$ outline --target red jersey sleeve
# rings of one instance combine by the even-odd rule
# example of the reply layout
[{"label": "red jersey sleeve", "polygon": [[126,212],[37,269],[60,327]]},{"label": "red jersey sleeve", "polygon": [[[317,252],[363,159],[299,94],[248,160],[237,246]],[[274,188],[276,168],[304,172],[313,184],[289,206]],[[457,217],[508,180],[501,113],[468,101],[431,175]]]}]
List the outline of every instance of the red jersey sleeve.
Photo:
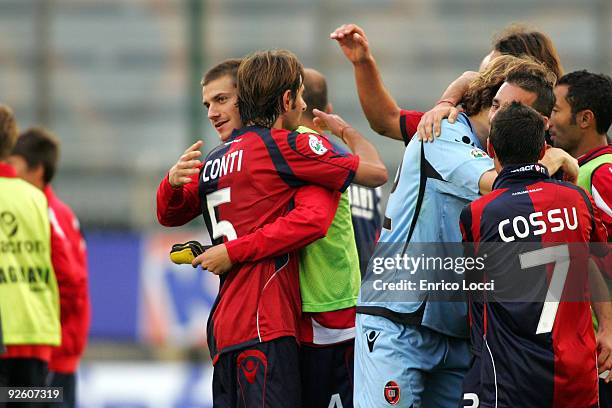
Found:
[{"label": "red jersey sleeve", "polygon": [[359,164],[359,157],[351,154],[345,154],[336,150],[326,137],[319,134],[290,132],[279,129],[272,129],[272,140],[264,139],[271,157],[280,176],[284,178],[291,186],[291,181],[299,181],[319,185],[326,188],[342,192],[346,190],[352,181]]},{"label": "red jersey sleeve", "polygon": [[70,244],[64,231],[60,226],[54,211],[50,207],[49,212],[49,217],[51,225],[51,259],[57,282],[59,291],[60,309],[60,320],[62,324],[62,343],[60,347],[65,350],[72,350],[77,348],[74,337],[65,332],[67,327],[65,323],[80,305],[81,279],[79,272],[79,266],[76,262],[75,258],[71,252]]},{"label": "red jersey sleeve", "polygon": [[312,242],[325,236],[334,217],[340,200],[340,193],[323,188],[319,186],[309,185],[297,189],[294,199],[295,206],[290,212],[250,234],[225,243],[230,258],[233,263],[252,262],[290,252],[304,247]]},{"label": "red jersey sleeve", "polygon": [[[71,252],[70,244],[64,231],[59,224],[55,211],[49,207],[49,218],[51,226],[51,255],[52,263],[58,286],[62,292],[62,286],[67,296],[71,296],[74,289],[76,289],[80,281],[79,269],[74,257]],[[63,300],[64,295],[60,292],[60,300]]]},{"label": "red jersey sleeve", "polygon": [[606,163],[598,168],[592,175],[592,194],[595,205],[598,207],[602,221],[607,230],[608,236],[608,240],[612,242],[612,163]]},{"label": "red jersey sleeve", "polygon": [[417,128],[420,121],[424,113],[422,112],[407,110],[400,110],[400,129],[403,140],[406,146],[409,143],[413,135],[417,132]]},{"label": "red jersey sleeve", "polygon": [[195,174],[190,177],[192,181],[179,188],[174,188],[170,185],[167,173],[159,185],[157,192],[157,217],[160,224],[164,226],[180,226],[185,224],[201,214],[201,200],[198,191],[198,184],[199,174]]}]

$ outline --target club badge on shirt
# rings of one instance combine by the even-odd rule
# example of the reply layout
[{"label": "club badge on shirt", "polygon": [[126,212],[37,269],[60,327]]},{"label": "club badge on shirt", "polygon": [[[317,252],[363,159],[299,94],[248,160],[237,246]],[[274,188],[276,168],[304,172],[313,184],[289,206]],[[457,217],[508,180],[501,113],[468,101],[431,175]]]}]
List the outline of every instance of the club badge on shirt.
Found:
[{"label": "club badge on shirt", "polygon": [[314,135],[309,135],[309,145],[311,149],[314,153],[318,155],[322,155],[326,153],[328,149],[325,147],[321,139]]},{"label": "club badge on shirt", "polygon": [[473,158],[475,158],[475,159],[488,157],[488,155],[482,150],[478,148],[473,148],[470,153]]}]

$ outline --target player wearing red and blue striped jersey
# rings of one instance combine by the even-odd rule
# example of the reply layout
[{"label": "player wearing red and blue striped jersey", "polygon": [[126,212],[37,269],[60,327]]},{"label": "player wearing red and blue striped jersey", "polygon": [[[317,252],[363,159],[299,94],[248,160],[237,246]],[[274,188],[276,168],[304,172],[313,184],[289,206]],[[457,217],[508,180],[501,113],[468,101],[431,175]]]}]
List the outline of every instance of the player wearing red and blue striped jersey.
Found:
[{"label": "player wearing red and blue striped jersey", "polygon": [[[496,168],[501,169],[491,193],[466,206],[460,217],[461,230],[471,256],[485,256],[485,268],[482,276],[471,278],[495,283],[495,290],[478,294],[470,301],[470,315],[472,346],[475,358],[464,382],[464,407],[588,407],[597,406],[597,376],[596,345],[592,326],[588,293],[588,242],[605,242],[606,233],[592,199],[585,191],[571,184],[550,179],[546,168],[536,163],[544,151],[544,122],[535,111],[518,103],[514,103],[497,114],[493,122],[489,140],[489,154],[496,160]],[[591,250],[598,256],[605,255],[606,246],[593,246]],[[561,301],[549,298],[554,289],[561,292]]]},{"label": "player wearing red and blue striped jersey", "polygon": [[[168,179],[164,180],[158,192],[158,217],[185,221],[198,211],[202,212],[215,246],[194,261],[210,271],[221,275],[221,288],[208,323],[208,342],[215,366],[213,392],[216,406],[236,406],[240,400],[258,404],[266,401],[272,406],[299,406],[299,379],[297,363],[297,321],[301,310],[296,250],[323,235],[335,212],[337,195],[320,193],[314,184],[342,192],[352,180],[366,182],[373,173],[382,184],[386,179],[386,171],[378,158],[374,164],[367,156],[375,150],[368,144],[360,157],[338,153],[326,139],[318,135],[292,133],[281,128],[295,128],[304,107],[301,95],[303,91],[301,65],[292,54],[281,51],[256,53],[245,65],[251,68],[251,73],[243,76],[251,84],[263,84],[252,75],[266,73],[266,67],[252,71],[254,63],[290,64],[287,70],[295,74],[289,78],[267,76],[266,81],[290,82],[291,87],[281,83],[287,98],[276,112],[265,111],[265,123],[246,106],[242,123],[258,124],[243,128],[222,139],[225,143],[212,151],[201,165],[197,192],[192,187],[173,189]],[[342,133],[337,125],[335,133],[352,139],[356,152],[364,148],[359,141],[366,141],[342,121],[333,118],[335,125],[344,124]],[[308,201],[317,205],[292,206],[307,189],[317,189],[319,197],[313,192]],[[214,261],[223,258],[223,269]],[[251,92],[250,97],[269,97]],[[178,214],[190,207],[188,216]],[[264,104],[256,104],[259,109],[268,109]]]}]

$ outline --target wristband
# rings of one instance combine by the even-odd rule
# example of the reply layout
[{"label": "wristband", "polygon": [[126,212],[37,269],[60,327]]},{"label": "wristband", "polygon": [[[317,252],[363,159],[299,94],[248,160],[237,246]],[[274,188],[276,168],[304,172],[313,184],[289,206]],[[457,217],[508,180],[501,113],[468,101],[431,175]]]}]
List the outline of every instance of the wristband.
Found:
[{"label": "wristband", "polygon": [[453,107],[457,105],[452,100],[448,99],[442,99],[438,101],[437,101],[435,105],[437,106],[438,105],[443,103],[447,103],[453,106]]},{"label": "wristband", "polygon": [[351,126],[347,124],[341,129],[339,137],[340,137],[342,141],[346,144],[346,141],[344,137],[344,133],[347,128],[351,128]]}]

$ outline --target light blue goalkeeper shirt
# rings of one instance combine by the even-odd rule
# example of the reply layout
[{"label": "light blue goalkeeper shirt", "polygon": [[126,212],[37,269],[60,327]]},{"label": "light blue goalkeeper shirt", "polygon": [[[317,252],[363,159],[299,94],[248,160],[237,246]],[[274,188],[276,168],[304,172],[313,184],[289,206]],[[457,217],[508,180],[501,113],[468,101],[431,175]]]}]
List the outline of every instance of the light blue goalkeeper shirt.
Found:
[{"label": "light blue goalkeeper shirt", "polygon": [[[378,292],[365,289],[367,281],[377,279],[372,267],[372,260],[377,257],[394,257],[399,254],[411,254],[411,250],[421,253],[421,246],[414,243],[460,243],[462,238],[459,226],[459,216],[464,206],[479,197],[479,180],[485,172],[494,168],[494,163],[484,152],[467,116],[462,113],[453,125],[443,120],[441,136],[432,143],[422,143],[414,136],[411,141],[405,134],[404,140],[409,140],[387,205],[383,227],[378,243],[365,275],[358,303],[358,313],[380,315],[396,321],[411,324],[421,324],[445,334],[458,337],[468,337],[466,321],[467,308],[465,302],[413,301],[400,302],[384,300],[389,295],[384,291]],[[406,274],[395,271],[398,279]],[[461,256],[460,253],[447,254],[447,256]]]}]

